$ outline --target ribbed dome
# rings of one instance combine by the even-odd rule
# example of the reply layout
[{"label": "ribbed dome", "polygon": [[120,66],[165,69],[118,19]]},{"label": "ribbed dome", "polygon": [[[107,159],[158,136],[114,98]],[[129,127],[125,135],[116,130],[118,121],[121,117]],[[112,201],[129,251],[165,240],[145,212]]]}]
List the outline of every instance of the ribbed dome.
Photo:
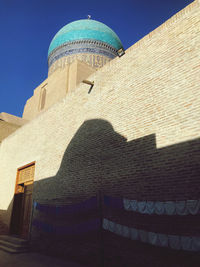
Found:
[{"label": "ribbed dome", "polygon": [[120,40],[113,30],[104,24],[100,22],[94,20],[88,19],[81,19],[83,20],[78,20],[68,24],[65,26],[60,30],[58,32],[53,38],[49,48],[48,55],[55,49],[64,44],[69,42],[81,40],[89,40],[87,39],[93,40],[100,41],[108,44],[117,50],[121,48],[122,44]]},{"label": "ribbed dome", "polygon": [[63,67],[66,65],[71,63],[74,59],[78,59],[88,64],[96,69],[100,68],[118,55],[117,51],[122,48],[122,44],[120,40],[113,30],[104,24],[95,20],[87,19],[79,20],[70,23],[65,26],[55,35],[50,44],[48,53],[48,57],[49,75],[57,69]]}]

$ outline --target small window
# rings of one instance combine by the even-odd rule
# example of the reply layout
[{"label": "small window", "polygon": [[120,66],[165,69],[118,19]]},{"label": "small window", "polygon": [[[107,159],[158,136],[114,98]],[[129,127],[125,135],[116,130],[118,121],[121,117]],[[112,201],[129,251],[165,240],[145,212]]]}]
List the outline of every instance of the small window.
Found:
[{"label": "small window", "polygon": [[43,109],[44,109],[46,100],[46,88],[45,87],[46,85],[42,87],[41,90],[40,95],[39,108],[38,106],[39,111]]},{"label": "small window", "polygon": [[24,186],[28,184],[32,184],[34,179],[35,169],[35,162],[33,162],[25,166],[18,169],[17,172],[16,186],[15,190],[15,194],[22,193],[24,192]]}]

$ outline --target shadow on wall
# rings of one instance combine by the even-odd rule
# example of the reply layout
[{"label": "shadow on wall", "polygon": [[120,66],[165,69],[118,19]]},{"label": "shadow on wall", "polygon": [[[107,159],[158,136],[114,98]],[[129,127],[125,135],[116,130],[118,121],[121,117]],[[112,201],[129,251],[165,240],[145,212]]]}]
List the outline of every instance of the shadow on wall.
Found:
[{"label": "shadow on wall", "polygon": [[75,200],[80,200],[96,194],[100,190],[107,195],[127,197],[131,199],[160,201],[175,200],[200,199],[199,185],[200,161],[199,139],[185,142],[159,149],[156,148],[156,139],[154,134],[137,139],[129,142],[122,136],[115,131],[110,123],[106,121],[94,119],[94,120],[85,121],[76,133],[65,151],[59,170],[55,176],[34,182],[34,199],[38,201],[43,200],[49,200],[65,198],[69,203]]},{"label": "shadow on wall", "polygon": [[[6,210],[0,210],[0,235],[7,234],[8,234],[9,228],[8,230],[8,225],[3,221],[5,221],[5,217],[6,217],[8,212],[10,211]],[[4,219],[4,220],[2,219],[3,217]]]},{"label": "shadow on wall", "polygon": [[[128,142],[125,138],[116,132],[108,121],[95,119],[93,120],[85,121],[76,133],[65,151],[60,167],[56,175],[36,182],[34,184],[34,200],[38,202],[50,205],[75,203],[96,195],[100,190],[102,194],[111,196],[122,197],[139,200],[158,201],[174,201],[181,200],[200,199],[199,185],[200,161],[199,139],[185,142],[159,149],[156,148],[156,139],[154,134]],[[120,254],[122,250],[119,245],[116,249],[115,244],[120,241],[112,235],[105,236],[104,250],[107,258],[112,255],[105,266],[131,266],[134,261],[136,266],[147,266],[147,261],[150,266],[186,266],[192,256],[187,253],[182,252],[178,255],[170,250],[151,246],[132,241],[126,243],[126,251]],[[79,239],[73,240],[65,240],[62,244],[61,239],[50,241],[50,235],[38,235],[34,229],[31,234],[33,239],[39,239],[40,247],[44,242],[44,249],[48,245],[52,244],[50,251],[58,255],[64,254],[86,263],[90,266],[94,266],[94,262],[99,260],[97,253],[102,245],[97,236],[90,240],[86,235],[81,244]],[[194,228],[194,233],[199,235],[200,215],[187,217],[186,236],[187,234],[187,227]],[[169,223],[176,224],[176,217]],[[165,261],[166,257],[170,258],[170,262]],[[163,221],[167,221],[166,216],[163,216]],[[189,266],[196,266],[192,262]],[[112,263],[115,257],[118,260]],[[144,217],[147,222],[149,217]],[[67,247],[72,249],[67,252]],[[137,255],[141,255],[139,260]],[[87,256],[91,260],[86,260]]]},{"label": "shadow on wall", "polygon": [[12,212],[13,206],[14,197],[13,197],[9,204],[8,208],[6,209],[8,210],[0,210],[0,235],[5,235],[9,234],[10,221]]}]

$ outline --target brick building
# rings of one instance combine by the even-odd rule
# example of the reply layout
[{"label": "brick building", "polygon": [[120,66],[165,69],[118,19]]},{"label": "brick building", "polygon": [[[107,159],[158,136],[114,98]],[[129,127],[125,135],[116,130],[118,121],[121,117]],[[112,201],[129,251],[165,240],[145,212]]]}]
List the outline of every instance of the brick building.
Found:
[{"label": "brick building", "polygon": [[121,42],[115,33],[104,24],[91,20],[76,21],[67,25],[56,34],[49,48],[49,74],[47,79],[35,89],[32,97],[28,99],[24,109],[23,118],[15,118],[8,114],[1,114],[0,120],[4,134],[0,134],[0,175],[1,179],[0,204],[1,233],[9,233],[31,239],[33,246],[47,252],[62,256],[73,257],[91,266],[134,266],[170,266],[199,266],[200,234],[200,192],[199,188],[200,164],[200,92],[199,88],[200,76],[200,1],[194,1],[159,27],[125,51],[124,56]]}]

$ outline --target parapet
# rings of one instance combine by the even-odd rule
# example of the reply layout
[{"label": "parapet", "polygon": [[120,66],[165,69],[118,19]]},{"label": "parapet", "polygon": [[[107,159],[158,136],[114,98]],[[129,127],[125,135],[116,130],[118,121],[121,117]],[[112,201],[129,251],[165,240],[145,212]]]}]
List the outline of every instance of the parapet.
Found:
[{"label": "parapet", "polygon": [[20,127],[27,123],[27,120],[21,118],[4,112],[3,112],[1,113],[0,114],[0,142],[15,131]]}]

